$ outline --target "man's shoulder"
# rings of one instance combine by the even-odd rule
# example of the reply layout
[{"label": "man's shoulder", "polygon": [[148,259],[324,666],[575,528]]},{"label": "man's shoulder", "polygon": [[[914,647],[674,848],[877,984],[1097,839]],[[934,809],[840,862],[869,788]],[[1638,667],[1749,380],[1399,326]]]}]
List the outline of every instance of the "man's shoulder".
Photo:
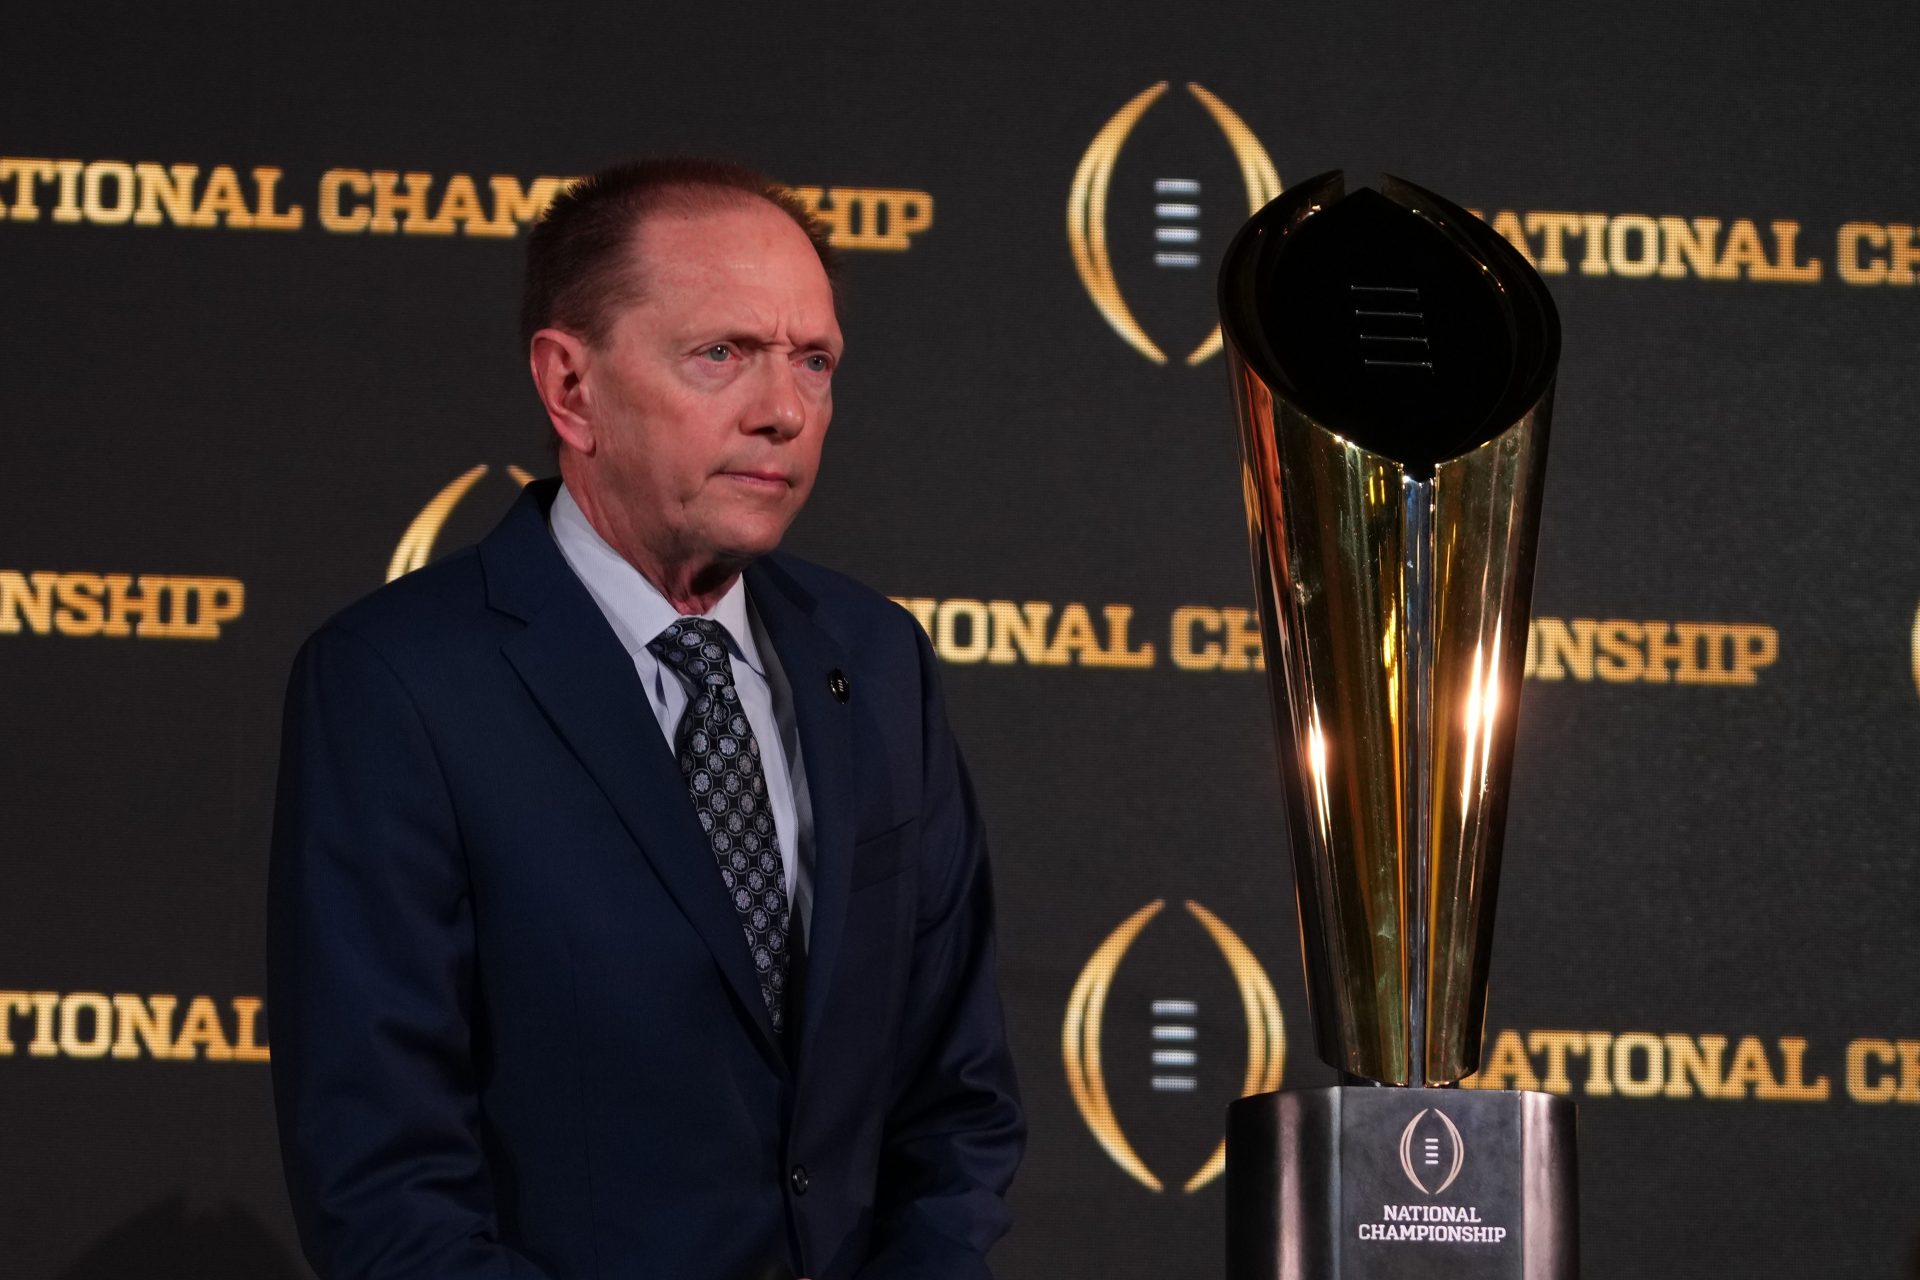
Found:
[{"label": "man's shoulder", "polygon": [[886,595],[848,575],[782,550],[764,556],[758,564],[776,588],[797,592],[811,610],[816,623],[834,635],[846,647],[852,650],[878,646],[897,651],[916,648],[919,625],[910,613]]},{"label": "man's shoulder", "polygon": [[341,609],[318,628],[313,638],[349,635],[372,647],[392,663],[413,660],[429,661],[434,654],[445,655],[454,647],[487,640],[494,630],[482,621],[491,612],[486,603],[485,581],[477,548],[469,547],[389,582]]}]

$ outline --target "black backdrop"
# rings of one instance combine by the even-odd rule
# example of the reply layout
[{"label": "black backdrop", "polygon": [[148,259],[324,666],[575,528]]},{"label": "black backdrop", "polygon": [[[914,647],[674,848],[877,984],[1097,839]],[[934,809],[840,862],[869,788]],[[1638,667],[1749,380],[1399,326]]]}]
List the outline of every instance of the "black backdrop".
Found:
[{"label": "black backdrop", "polygon": [[[951,701],[991,823],[1002,914],[1003,982],[1035,1133],[998,1266],[1008,1277],[1210,1275],[1220,1267],[1220,1183],[1195,1186],[1250,1057],[1238,980],[1270,980],[1283,1012],[1285,1084],[1326,1083],[1309,1044],[1260,673],[1221,638],[1251,601],[1222,360],[1186,361],[1210,326],[1210,276],[1263,154],[1286,183],[1330,167],[1397,172],[1485,213],[1541,261],[1567,329],[1491,1002],[1488,1083],[1568,1089],[1581,1101],[1586,1275],[1907,1275],[1920,1229],[1920,926],[1914,805],[1920,744],[1920,586],[1911,491],[1916,443],[1916,13],[1895,2],[1742,7],[1351,4],[1035,5],[955,16],[884,6],[649,6],[592,2],[557,8],[10,11],[0,21],[0,469],[0,1276],[298,1276],[268,1111],[261,905],[280,685],[296,643],[332,610],[383,581],[401,550],[438,553],[481,534],[515,491],[510,466],[544,474],[543,425],[513,339],[519,224],[499,199],[636,152],[718,152],[824,191],[850,242],[846,362],[824,480],[791,545],[912,603],[943,644]],[[1074,988],[1121,922],[1158,901],[1092,1009]],[[1194,1027],[1191,1083],[1151,1081],[1152,1027]],[[1062,1038],[1070,1009],[1097,1018],[1105,1107]],[[1112,288],[1087,287],[1068,222],[1105,238]],[[1158,227],[1197,228],[1197,266],[1155,265]],[[413,172],[425,199],[384,224],[375,198]],[[1201,914],[1245,941],[1257,963],[1232,968]],[[1107,174],[1104,201],[1075,202],[1082,163]],[[438,524],[430,500],[485,466]],[[1108,122],[1163,81],[1130,130]],[[1127,341],[1122,309],[1166,362]]]}]

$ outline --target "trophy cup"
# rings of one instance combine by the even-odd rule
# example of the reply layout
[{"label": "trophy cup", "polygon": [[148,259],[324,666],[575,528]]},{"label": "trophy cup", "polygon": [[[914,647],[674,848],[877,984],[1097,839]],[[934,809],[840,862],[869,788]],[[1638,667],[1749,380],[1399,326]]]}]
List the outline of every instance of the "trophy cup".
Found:
[{"label": "trophy cup", "polygon": [[1348,193],[1338,170],[1294,187],[1252,216],[1222,262],[1219,300],[1243,448],[1243,483],[1295,875],[1300,932],[1318,1053],[1342,1073],[1340,1087],[1252,1095],[1229,1108],[1227,1183],[1229,1280],[1398,1280],[1403,1277],[1570,1280],[1578,1274],[1573,1104],[1550,1094],[1449,1089],[1478,1067],[1517,700],[1527,640],[1531,583],[1559,337],[1557,313],[1537,273],[1503,238],[1459,207],[1395,178]]}]

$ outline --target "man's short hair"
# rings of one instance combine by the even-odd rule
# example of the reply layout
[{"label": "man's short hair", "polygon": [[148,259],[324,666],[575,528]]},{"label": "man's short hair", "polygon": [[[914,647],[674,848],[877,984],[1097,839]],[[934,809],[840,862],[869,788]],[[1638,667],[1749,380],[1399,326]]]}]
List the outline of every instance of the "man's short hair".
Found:
[{"label": "man's short hair", "polygon": [[609,166],[569,185],[558,194],[531,231],[526,242],[526,268],[520,320],[523,349],[536,331],[550,326],[567,330],[598,346],[604,340],[618,309],[637,300],[645,287],[631,257],[634,236],[647,217],[660,213],[687,215],[763,200],[787,214],[808,236],[831,282],[837,279],[838,255],[829,242],[829,228],[786,187],[745,166],[711,159],[674,157],[634,161]]}]

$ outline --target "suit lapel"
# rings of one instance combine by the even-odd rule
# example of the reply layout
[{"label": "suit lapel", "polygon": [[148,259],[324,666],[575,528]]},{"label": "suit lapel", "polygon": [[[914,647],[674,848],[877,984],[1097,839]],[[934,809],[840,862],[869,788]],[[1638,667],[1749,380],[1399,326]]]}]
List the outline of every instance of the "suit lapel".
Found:
[{"label": "suit lapel", "polygon": [[728,899],[671,749],[663,738],[629,656],[552,541],[545,518],[558,484],[542,481],[532,487],[480,549],[487,570],[490,604],[527,621],[524,630],[503,645],[503,652],[569,748],[596,781],[672,898],[705,942],[731,990],[776,1062],[782,1059],[734,907]]},{"label": "suit lapel", "polygon": [[856,806],[852,783],[850,709],[830,691],[832,673],[851,674],[840,646],[811,616],[812,598],[778,566],[762,560],[747,570],[748,590],[778,656],[792,699],[813,821],[812,912],[807,938],[806,975],[799,1058],[803,1065],[819,1025],[846,926]]}]

